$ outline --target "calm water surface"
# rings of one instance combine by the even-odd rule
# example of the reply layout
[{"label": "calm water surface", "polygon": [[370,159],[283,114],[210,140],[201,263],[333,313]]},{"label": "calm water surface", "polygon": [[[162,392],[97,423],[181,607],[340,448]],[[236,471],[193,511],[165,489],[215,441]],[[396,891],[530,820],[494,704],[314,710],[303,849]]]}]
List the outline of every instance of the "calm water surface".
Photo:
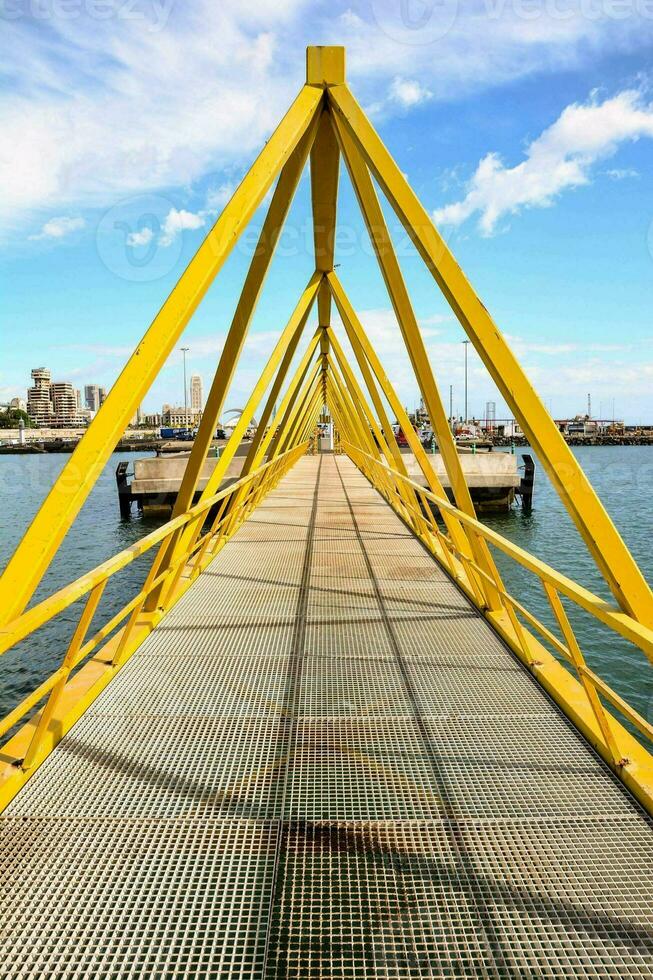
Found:
[{"label": "calm water surface", "polygon": [[[574,450],[650,583],[653,579],[653,447],[587,447]],[[38,590],[37,598],[42,598],[130,544],[157,526],[157,522],[134,516],[130,522],[120,521],[114,470],[121,458],[137,458],[138,454],[112,457]],[[486,518],[488,524],[508,538],[602,596],[610,597],[584,546],[542,469],[537,467],[534,510],[527,516],[517,507],[510,513]],[[0,456],[0,569],[4,566],[47,491],[69,457],[62,455]],[[644,655],[580,611],[571,618],[589,664],[647,718],[653,719],[653,672]],[[0,717],[59,665],[63,647],[80,612],[79,605],[4,656],[0,671]],[[553,625],[539,581],[499,553],[496,559],[509,589],[531,610]],[[148,555],[109,581],[95,627],[99,626],[129,600],[145,576]]]}]

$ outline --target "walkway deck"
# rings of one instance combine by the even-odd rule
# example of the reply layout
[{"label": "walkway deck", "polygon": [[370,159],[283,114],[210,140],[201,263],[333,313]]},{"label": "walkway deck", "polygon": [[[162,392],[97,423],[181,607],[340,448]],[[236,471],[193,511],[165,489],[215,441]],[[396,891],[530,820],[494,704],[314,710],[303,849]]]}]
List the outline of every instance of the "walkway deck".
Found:
[{"label": "walkway deck", "polygon": [[650,825],[616,781],[348,459],[304,458],[250,519],[63,741],[0,819],[2,977],[271,977],[334,978],[411,977],[651,977],[653,973],[653,836]]}]

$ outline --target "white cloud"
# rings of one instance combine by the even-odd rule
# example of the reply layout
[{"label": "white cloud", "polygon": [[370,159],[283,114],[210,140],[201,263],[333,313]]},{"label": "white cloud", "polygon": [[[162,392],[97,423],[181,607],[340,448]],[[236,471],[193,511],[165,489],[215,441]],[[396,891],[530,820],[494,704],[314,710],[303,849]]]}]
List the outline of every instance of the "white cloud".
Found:
[{"label": "white cloud", "polygon": [[208,210],[219,212],[224,208],[234,194],[237,185],[231,181],[226,181],[217,186],[208,189],[206,201],[206,206]]},{"label": "white cloud", "polygon": [[[304,0],[264,0],[251,6],[232,0],[171,4],[166,0],[160,4],[117,4],[98,25],[93,4],[76,4],[76,16],[32,16],[30,3],[16,4],[21,16],[2,21],[6,42],[2,69],[6,80],[2,102],[3,138],[0,148],[3,226],[10,229],[39,213],[75,206],[109,206],[129,195],[190,185],[198,180],[250,162],[303,82],[303,47],[309,43],[346,44],[351,83],[364,104],[385,100],[385,111],[404,109],[432,94],[433,99],[449,99],[528,75],[576,67],[609,51],[645,48],[653,32],[653,20],[636,15],[617,19],[598,9],[592,17],[584,16],[580,0],[567,0],[565,18],[548,15],[546,3],[536,18],[519,16],[518,4],[474,0],[460,5],[446,32],[433,38],[429,32],[441,5],[435,3],[424,31],[407,30],[397,0],[374,0],[371,10],[342,0],[323,7]],[[395,100],[385,99],[390,84]]]},{"label": "white cloud", "polygon": [[201,213],[194,213],[183,209],[179,210],[172,208],[169,212],[164,222],[159,242],[163,246],[170,246],[174,241],[180,232],[186,230],[195,230],[201,227],[205,224],[205,215]]},{"label": "white cloud", "polygon": [[139,231],[129,233],[126,238],[126,244],[131,247],[146,246],[152,241],[154,234],[152,228],[146,225]]},{"label": "white cloud", "polygon": [[61,239],[85,227],[85,219],[78,217],[59,216],[48,220],[42,227],[40,232],[34,235],[30,236],[30,240],[54,239]]},{"label": "white cloud", "polygon": [[479,229],[487,236],[495,231],[498,222],[505,214],[517,214],[522,208],[550,206],[564,190],[585,185],[591,180],[593,164],[614,154],[622,143],[653,136],[653,104],[644,103],[641,93],[635,90],[627,90],[601,102],[595,96],[586,104],[573,104],[564,109],[558,119],[527,147],[524,160],[513,167],[507,167],[496,153],[489,153],[482,159],[469,183],[465,198],[434,211],[435,222],[457,226],[475,214],[479,216]]},{"label": "white cloud", "polygon": [[390,87],[390,100],[403,108],[411,108],[432,98],[432,92],[418,81],[404,78],[397,76],[393,81]]}]

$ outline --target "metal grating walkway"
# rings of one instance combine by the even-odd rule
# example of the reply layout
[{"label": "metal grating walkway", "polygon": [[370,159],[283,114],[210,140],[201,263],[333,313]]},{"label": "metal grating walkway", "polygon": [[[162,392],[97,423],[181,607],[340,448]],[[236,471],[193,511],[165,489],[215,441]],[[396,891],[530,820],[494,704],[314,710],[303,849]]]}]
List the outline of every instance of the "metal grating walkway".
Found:
[{"label": "metal grating walkway", "polygon": [[0,977],[206,977],[389,978],[426,977],[653,977],[653,836],[650,825],[616,781],[351,463],[342,457],[304,458],[259,508],[34,776],[0,819],[0,895],[2,930]]}]

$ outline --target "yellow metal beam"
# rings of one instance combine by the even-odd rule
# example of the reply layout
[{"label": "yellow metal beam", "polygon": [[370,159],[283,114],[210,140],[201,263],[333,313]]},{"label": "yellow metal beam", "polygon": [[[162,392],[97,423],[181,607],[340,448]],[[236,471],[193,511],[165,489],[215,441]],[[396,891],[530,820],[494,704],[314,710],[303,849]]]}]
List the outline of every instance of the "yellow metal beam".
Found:
[{"label": "yellow metal beam", "polygon": [[106,400],[58,478],[0,578],[0,623],[12,619],[24,609],[143,397],[156,377],[208,287],[230,253],[240,234],[263,199],[274,179],[310,125],[321,105],[322,94],[319,88],[307,85],[302,89],[191,261],[110,391]]},{"label": "yellow metal beam", "polygon": [[303,328],[316,296],[321,277],[316,272],[308,282],[288,322],[271,353],[266,364],[224,449],[216,466],[200,496],[200,501],[213,495],[226,475],[226,471],[251,422],[263,394],[272,380],[283,356],[299,327]]},{"label": "yellow metal beam", "polygon": [[367,423],[377,443],[376,454],[379,448],[383,454],[389,466],[393,466],[393,459],[384,434],[379,427],[377,420],[351,368],[336,336],[332,329],[329,329],[330,342],[334,355],[354,404],[359,407],[361,420],[367,419]]},{"label": "yellow metal beam", "polygon": [[284,431],[284,424],[288,418],[297,393],[300,390],[310,366],[311,360],[318,346],[321,332],[319,327],[314,333],[290,383],[283,397],[273,420],[259,447],[257,457],[257,466],[261,463],[267,452],[271,459],[276,453],[276,446],[279,441],[279,434]]},{"label": "yellow metal beam", "polygon": [[289,421],[287,432],[280,444],[280,452],[285,453],[298,443],[298,435],[302,430],[306,419],[312,410],[313,405],[318,401],[321,396],[319,385],[318,375],[316,372],[310,382],[305,388],[304,394],[299,400],[292,418]]},{"label": "yellow metal beam", "polygon": [[289,342],[269,393],[263,412],[259,414],[256,432],[248,449],[247,455],[240,474],[241,478],[245,476],[259,465],[259,460],[263,457],[265,450],[266,437],[272,438],[269,427],[279,395],[283,387],[287,373],[294,357],[310,313],[310,307],[303,316]]},{"label": "yellow metal beam", "polygon": [[191,506],[217,425],[224,410],[225,403],[247,335],[280,235],[317,130],[319,117],[316,112],[314,119],[282,170],[269,207],[245,280],[233,319],[223,347],[188,463],[185,469],[173,511],[173,517],[184,512]]},{"label": "yellow metal beam", "polygon": [[308,46],[306,53],[306,84],[317,86],[321,88],[345,83],[345,48],[340,46]]},{"label": "yellow metal beam", "polygon": [[[396,417],[431,491],[438,496],[445,497],[445,491],[422,446],[399,399],[384,370],[335,272],[331,272],[328,277],[336,305],[349,337],[355,337],[366,357],[382,391]],[[457,519],[445,514],[444,519],[448,530],[457,548],[464,554],[471,556],[472,550],[466,535]]]},{"label": "yellow metal beam", "polygon": [[[302,294],[289,320],[271,354],[219,459],[199,497],[199,503],[217,493],[238,447],[243,439],[261,399],[277,370],[282,357],[300,324],[304,324],[316,297],[321,275],[314,273]],[[162,570],[175,563],[179,556],[192,547],[193,543],[201,529],[201,519],[188,525],[174,542],[169,545],[165,557],[161,563]],[[149,597],[147,608],[149,612],[161,604],[165,605],[165,595],[170,593],[170,588],[162,588]]]},{"label": "yellow metal beam", "polygon": [[355,401],[355,396],[349,389],[346,382],[341,376],[334,362],[330,360],[329,365],[330,374],[340,394],[342,403],[346,413],[358,437],[356,441],[361,448],[378,459],[380,455],[379,449],[374,440],[364,413],[364,407],[362,402]]},{"label": "yellow metal beam", "polygon": [[486,309],[459,267],[445,242],[348,88],[344,84],[328,88],[329,105],[357,146],[469,337],[503,397],[518,421],[621,607],[643,623],[653,625],[653,593],[573,454],[524,373]]},{"label": "yellow metal beam", "polygon": [[285,452],[285,447],[291,438],[298,420],[302,404],[307,392],[319,388],[320,362],[314,364],[312,370],[303,385],[299,397],[289,404],[282,420],[274,448],[271,447],[269,457]]},{"label": "yellow metal beam", "polygon": [[[339,176],[339,151],[333,128],[326,112],[322,112],[310,157],[311,187],[315,256],[316,270],[325,273],[333,270],[335,239],[338,182]],[[318,295],[318,305],[319,325],[326,326],[330,325],[330,312],[331,296],[325,282]]]},{"label": "yellow metal beam", "polygon": [[[368,364],[365,359],[356,337],[352,346],[366,386],[384,427],[380,428],[374,413],[369,404],[351,369],[335,333],[330,328],[329,333],[331,345],[349,390],[355,403],[360,405],[369,422],[372,432],[389,467],[396,467],[407,476],[407,472],[394,433],[377,390]],[[400,480],[393,485],[402,498],[407,497],[411,498],[406,504],[415,506],[416,502],[412,493]]]},{"label": "yellow metal beam", "polygon": [[334,119],[338,137],[349,173],[404,341],[438,444],[456,503],[460,509],[474,517],[475,512],[469,489],[466,482],[447,415],[431,367],[424,343],[380,204],[368,168],[339,118],[325,113],[322,118],[326,120]]}]

